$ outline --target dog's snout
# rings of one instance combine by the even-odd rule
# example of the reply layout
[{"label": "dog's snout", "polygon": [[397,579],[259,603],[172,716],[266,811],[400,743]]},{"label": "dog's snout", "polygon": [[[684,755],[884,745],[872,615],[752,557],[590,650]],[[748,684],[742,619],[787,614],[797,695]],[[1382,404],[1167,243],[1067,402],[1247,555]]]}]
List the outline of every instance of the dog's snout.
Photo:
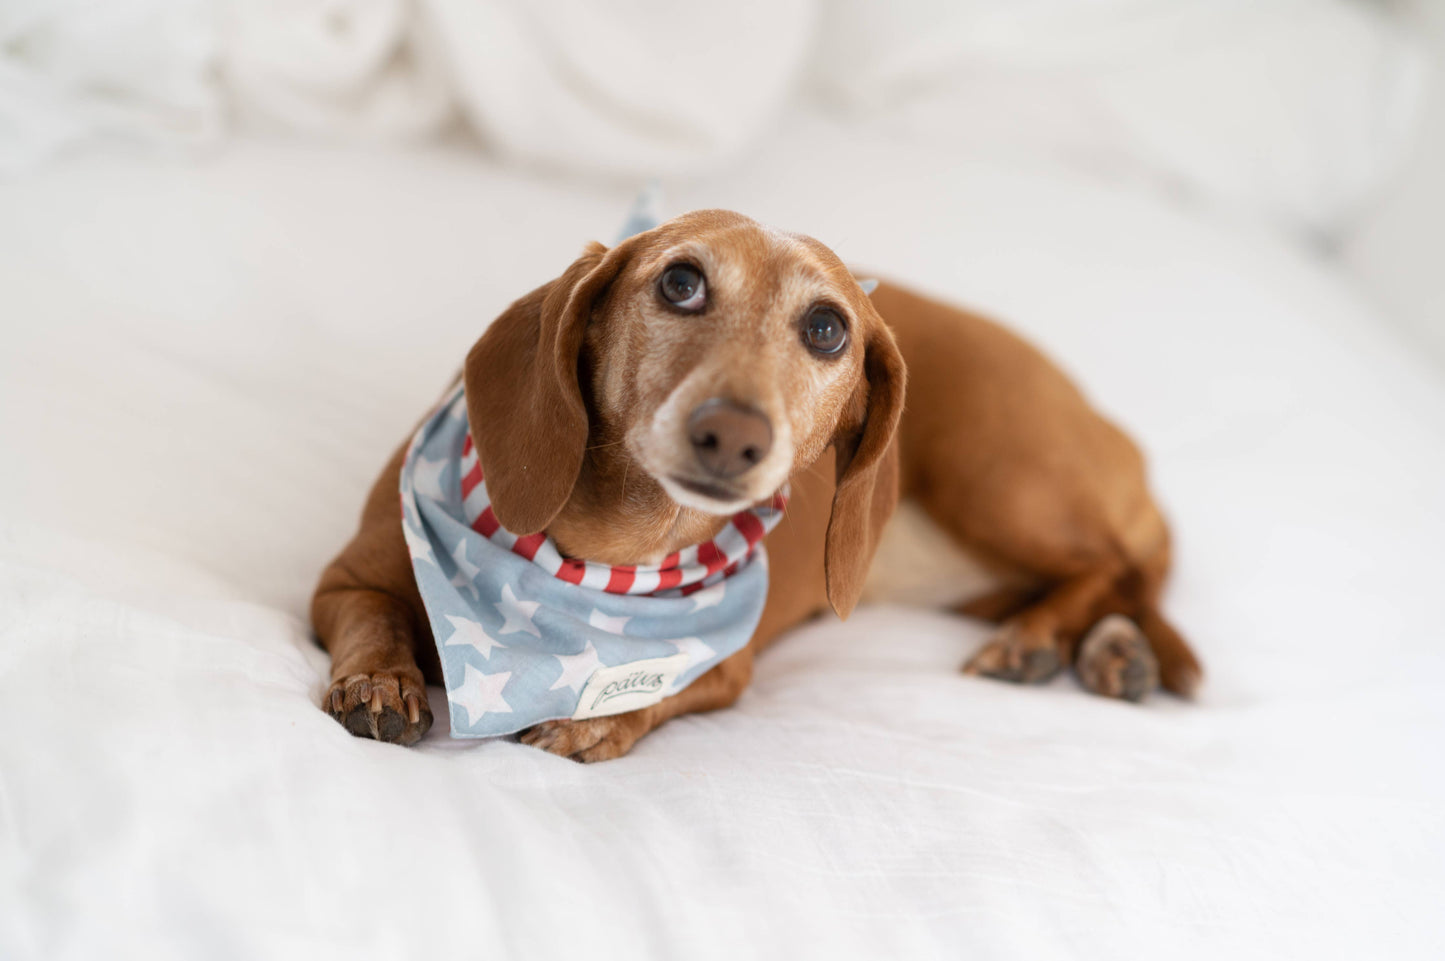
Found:
[{"label": "dog's snout", "polygon": [[769,453],[772,443],[772,427],[768,419],[760,412],[730,400],[715,398],[700,404],[688,418],[688,436],[700,464],[712,476],[725,479],[737,477],[760,463]]}]

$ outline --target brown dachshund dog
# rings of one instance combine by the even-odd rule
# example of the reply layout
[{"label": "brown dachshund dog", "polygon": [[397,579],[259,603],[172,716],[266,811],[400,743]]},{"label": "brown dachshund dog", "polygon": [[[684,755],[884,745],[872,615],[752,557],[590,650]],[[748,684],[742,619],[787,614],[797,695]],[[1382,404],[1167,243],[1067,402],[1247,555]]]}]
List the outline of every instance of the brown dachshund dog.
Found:
[{"label": "brown dachshund dog", "polygon": [[[498,521],[515,534],[546,531],[564,554],[610,564],[647,564],[716,535],[730,514],[792,485],[784,520],[767,538],[770,592],[752,642],[679,692],[641,710],[599,718],[547,721],[522,733],[521,741],[582,761],[613,759],[672,716],[730,706],[749,683],[754,655],[791,627],[829,607],[845,618],[861,598],[944,606],[1002,625],[963,671],[1019,682],[1043,682],[1071,663],[1087,689],[1136,701],[1157,685],[1188,697],[1202,677],[1196,658],[1157,608],[1170,557],[1168,530],[1147,489],[1142,457],[1126,436],[1092,410],[1076,388],[1033,347],[989,321],[884,284],[870,297],[830,249],[810,238],[776,231],[735,213],[701,210],[606,248],[593,243],[561,276],[515,302],[472,348],[462,372],[470,425]],[[424,683],[441,683],[438,658],[403,536],[397,487],[405,446],[389,462],[370,494],[357,535],[323,574],[311,607],[317,634],[332,656],[332,682],[322,705],[355,735],[414,744],[432,724]]]}]

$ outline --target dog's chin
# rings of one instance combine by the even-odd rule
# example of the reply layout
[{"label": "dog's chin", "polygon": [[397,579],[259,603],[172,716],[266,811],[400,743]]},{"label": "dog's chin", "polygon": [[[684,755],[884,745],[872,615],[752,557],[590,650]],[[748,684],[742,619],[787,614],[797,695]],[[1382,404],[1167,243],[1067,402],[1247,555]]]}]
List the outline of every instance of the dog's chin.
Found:
[{"label": "dog's chin", "polygon": [[670,498],[683,507],[711,515],[730,516],[749,507],[762,498],[752,496],[749,492],[725,484],[694,480],[679,476],[657,476],[656,479]]}]

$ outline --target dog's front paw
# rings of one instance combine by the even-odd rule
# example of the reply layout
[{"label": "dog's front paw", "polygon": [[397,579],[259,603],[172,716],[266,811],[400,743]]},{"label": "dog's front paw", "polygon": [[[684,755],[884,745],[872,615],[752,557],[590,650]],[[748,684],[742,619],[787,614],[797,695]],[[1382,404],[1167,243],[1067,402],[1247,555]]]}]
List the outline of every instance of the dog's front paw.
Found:
[{"label": "dog's front paw", "polygon": [[432,725],[433,716],[428,703],[424,682],[421,678],[387,673],[353,674],[333,681],[323,701],[324,709],[355,736],[404,745],[415,744]]},{"label": "dog's front paw", "polygon": [[1111,615],[1098,622],[1082,642],[1076,664],[1078,676],[1086,688],[1100,695],[1138,702],[1159,685],[1159,665],[1145,637],[1132,620],[1121,615]]},{"label": "dog's front paw", "polygon": [[587,763],[617,758],[628,752],[640,737],[649,731],[653,725],[645,709],[622,714],[581,720],[560,719],[547,721],[526,730],[519,735],[520,742],[578,761]]}]

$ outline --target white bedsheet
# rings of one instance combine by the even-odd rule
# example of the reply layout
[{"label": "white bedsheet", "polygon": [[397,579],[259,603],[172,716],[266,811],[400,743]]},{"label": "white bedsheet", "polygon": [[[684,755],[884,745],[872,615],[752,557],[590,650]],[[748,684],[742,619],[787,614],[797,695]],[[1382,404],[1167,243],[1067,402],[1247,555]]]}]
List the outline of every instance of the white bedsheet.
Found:
[{"label": "white bedsheet", "polygon": [[413,751],[355,739],[317,708],[327,661],[309,640],[304,604],[318,569],[346,538],[373,473],[446,381],[471,340],[508,300],[559,271],[589,238],[610,238],[629,195],[516,176],[454,153],[370,154],[251,144],[197,169],[94,157],[0,187],[0,958],[407,958],[960,957],[1437,958],[1445,955],[1445,659],[1439,610],[1445,469],[1445,390],[1327,267],[1260,234],[1060,174],[958,164],[800,122],[739,173],[674,192],[672,206],[726,205],[822,238],[852,262],[1002,315],[1046,345],[1147,448],[1180,548],[1168,609],[1200,649],[1210,676],[1197,705],[1161,697],[1140,708],[1087,696],[1069,678],[1029,690],[958,675],[984,628],[947,616],[885,608],[808,626],[767,654],[736,708],[668,723],[620,761],[585,767],[512,743],[453,743],[438,729]]}]

